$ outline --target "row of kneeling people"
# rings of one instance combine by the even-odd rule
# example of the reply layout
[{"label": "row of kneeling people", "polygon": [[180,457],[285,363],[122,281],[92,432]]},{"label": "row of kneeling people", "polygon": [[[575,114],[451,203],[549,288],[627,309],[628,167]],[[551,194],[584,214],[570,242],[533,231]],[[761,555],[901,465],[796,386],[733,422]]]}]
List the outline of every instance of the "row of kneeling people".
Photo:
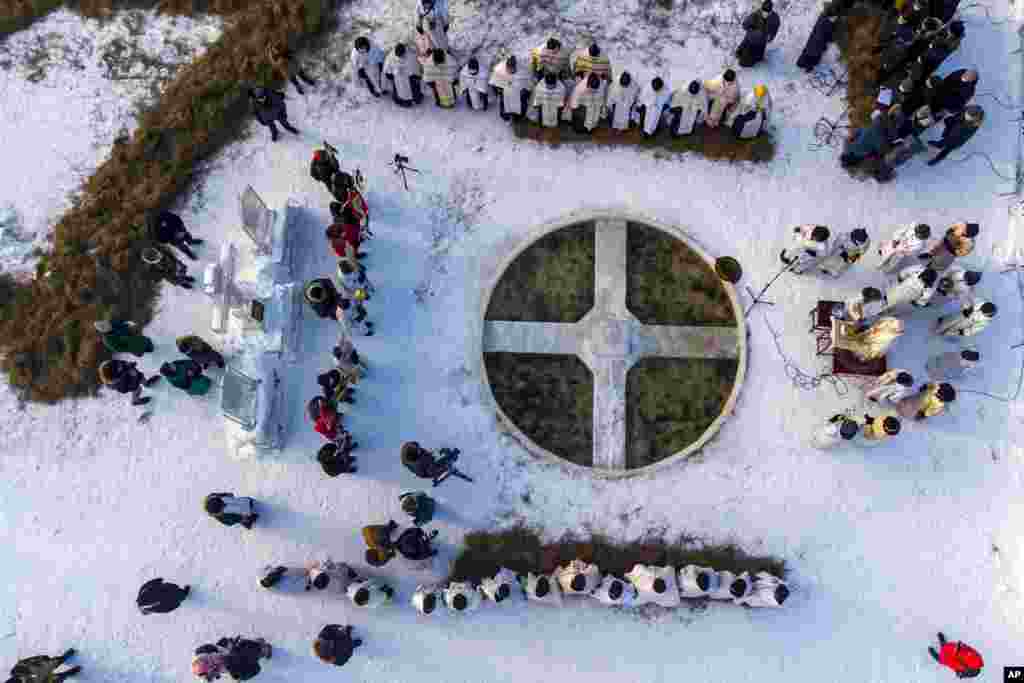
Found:
[{"label": "row of kneeling people", "polygon": [[568,55],[553,38],[527,55],[510,55],[493,62],[473,55],[462,65],[447,48],[437,47],[415,53],[400,42],[386,54],[365,35],[356,39],[351,58],[353,79],[378,97],[389,91],[395,103],[406,108],[422,101],[424,85],[432,91],[436,106],[451,109],[462,96],[471,109],[488,110],[491,95],[495,96],[501,118],[511,121],[526,117],[547,127],[556,127],[561,121],[572,122],[579,132],[593,131],[604,119],[612,129],[623,131],[637,126],[645,136],[655,135],[663,123],[676,135],[689,135],[701,124],[714,128],[724,122],[740,138],[753,138],[764,129],[773,105],[765,85],[756,85],[744,95],[734,70],[728,69],[715,79],[691,81],[673,90],[660,75],[643,84],[628,70],[613,70],[609,61],[594,44]]},{"label": "row of kneeling people", "polygon": [[[517,574],[505,568],[479,582],[455,581],[446,584],[418,586],[411,599],[412,605],[422,614],[432,614],[441,604],[453,612],[474,611],[485,600],[501,604],[517,593],[528,601],[561,605],[565,596],[589,596],[606,605],[627,607],[656,604],[666,607],[678,606],[682,599],[704,598],[729,601],[749,607],[781,607],[790,594],[787,583],[764,570],[753,575],[690,565],[677,570],[671,566],[636,565],[622,577],[603,575],[597,565],[576,559],[548,574]],[[265,567],[260,579],[261,587],[287,592],[329,591],[346,596],[356,607],[373,608],[393,602],[395,590],[386,583],[362,576],[347,564],[327,560],[310,563],[303,568],[272,566]]]}]

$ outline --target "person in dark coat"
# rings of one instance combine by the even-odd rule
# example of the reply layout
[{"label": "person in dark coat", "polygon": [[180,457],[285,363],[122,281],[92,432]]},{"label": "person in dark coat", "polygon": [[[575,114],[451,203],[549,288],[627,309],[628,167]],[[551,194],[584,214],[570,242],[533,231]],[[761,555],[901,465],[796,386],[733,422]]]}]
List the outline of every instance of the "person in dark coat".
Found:
[{"label": "person in dark coat", "polygon": [[97,370],[101,383],[112,388],[119,393],[132,394],[131,405],[144,405],[152,401],[151,397],[141,397],[143,387],[152,386],[161,380],[161,375],[156,375],[148,378],[136,368],[136,363],[122,360],[111,360],[102,362]]},{"label": "person in dark coat", "polygon": [[754,11],[745,18],[742,24],[743,28],[748,31],[757,28],[763,31],[767,42],[772,42],[777,35],[781,24],[779,14],[774,11],[772,0],[764,0],[759,11]]},{"label": "person in dark coat", "polygon": [[267,126],[270,130],[272,141],[276,141],[279,136],[275,122],[280,122],[285,129],[295,134],[299,134],[298,130],[289,123],[288,119],[284,93],[264,88],[251,88],[248,92],[249,97],[253,104],[255,115],[260,124]]},{"label": "person in dark coat", "polygon": [[170,384],[194,396],[201,396],[207,394],[212,385],[211,379],[203,374],[203,366],[191,359],[181,359],[168,363],[163,363],[160,369],[161,375],[167,378]]},{"label": "person in dark coat", "polygon": [[147,223],[150,238],[159,243],[176,247],[192,260],[197,260],[196,255],[189,249],[190,245],[198,245],[203,243],[202,239],[194,238],[186,228],[180,216],[167,210],[149,213]]},{"label": "person in dark coat", "polygon": [[169,252],[161,248],[152,246],[143,248],[141,252],[141,258],[149,272],[158,279],[163,279],[174,285],[189,289],[193,288],[195,281],[194,277],[188,275],[186,266]]},{"label": "person in dark coat", "polygon": [[81,672],[81,666],[76,666],[62,672],[55,671],[67,662],[76,652],[72,647],[58,657],[51,657],[47,655],[38,655],[19,660],[11,670],[11,677],[6,683],[58,683]]},{"label": "person in dark coat", "polygon": [[[243,681],[248,680],[259,674],[261,670],[259,660],[263,658],[270,659],[272,655],[272,648],[262,637],[253,640],[237,636],[233,638],[221,638],[216,645],[208,644],[198,647],[194,653],[198,656],[211,656],[218,657],[219,662],[234,680]],[[220,671],[216,668],[209,676],[199,673],[194,659],[193,666],[193,672],[209,680],[213,680],[219,677]]]},{"label": "person in dark coat", "polygon": [[918,111],[922,106],[928,106],[930,111],[937,112],[935,103],[942,80],[939,76],[931,75],[915,88],[911,94],[903,98],[903,107],[905,112],[914,113]]},{"label": "person in dark coat", "polygon": [[742,41],[735,53],[741,66],[750,68],[763,60],[767,45],[775,38],[780,26],[779,15],[773,10],[771,0],[765,0],[760,10],[752,13],[745,18],[742,25],[746,32]]},{"label": "person in dark coat", "polygon": [[150,338],[140,333],[137,324],[132,321],[113,318],[106,320],[98,320],[93,323],[94,329],[100,334],[104,346],[113,353],[131,353],[137,357],[141,357],[155,349],[154,344]]},{"label": "person in dark coat", "polygon": [[306,300],[320,318],[338,320],[338,313],[339,295],[334,285],[329,278],[319,278],[310,281],[305,288],[304,295]]},{"label": "person in dark coat", "polygon": [[204,500],[204,509],[208,514],[219,522],[227,526],[232,526],[240,523],[245,529],[251,529],[255,521],[259,518],[259,514],[255,512],[255,501],[250,497],[237,497],[232,493],[226,492],[222,493],[211,493]]},{"label": "person in dark coat", "polygon": [[437,462],[432,452],[423,448],[415,441],[403,443],[401,450],[401,460],[403,465],[419,478],[433,479],[444,473],[445,467]]},{"label": "person in dark coat", "polygon": [[974,69],[958,69],[944,77],[936,90],[933,108],[937,111],[943,111],[954,114],[963,110],[974,96],[978,82],[978,72]]},{"label": "person in dark coat", "polygon": [[336,624],[329,624],[322,629],[313,643],[313,652],[321,661],[338,666],[343,666],[351,657],[355,649],[364,643],[361,639],[352,639],[352,626],[343,626]]},{"label": "person in dark coat", "polygon": [[321,386],[324,397],[335,405],[342,402],[350,404],[354,404],[354,388],[350,386],[348,381],[341,371],[335,368],[317,376],[317,383]]},{"label": "person in dark coat", "polygon": [[299,79],[311,86],[316,85],[315,81],[307,74],[297,59],[295,53],[282,43],[274,42],[268,45],[267,56],[275,78],[281,81],[290,80],[300,95],[305,94]]},{"label": "person in dark coat", "polygon": [[188,335],[176,338],[176,348],[183,354],[200,365],[205,369],[215,364],[218,368],[224,369],[225,365],[225,361],[223,355],[218,352],[208,343],[200,337],[195,335]]},{"label": "person in dark coat", "polygon": [[955,15],[961,0],[931,0],[930,5],[930,11],[931,15],[939,19],[944,24],[949,23]]},{"label": "person in dark coat", "polygon": [[318,451],[316,458],[325,474],[330,477],[334,477],[344,474],[357,472],[356,458],[350,454],[354,449],[358,447],[358,443],[353,441],[352,434],[342,428],[336,441],[325,444]]},{"label": "person in dark coat", "polygon": [[832,40],[835,25],[839,12],[839,8],[835,2],[826,2],[821,13],[815,23],[804,47],[796,63],[798,67],[809,72],[817,66]]},{"label": "person in dark coat", "polygon": [[926,76],[932,73],[954,52],[958,49],[965,32],[963,21],[955,20],[942,32],[932,40],[927,49],[922,53],[920,58],[924,67],[924,72]]},{"label": "person in dark coat", "polygon": [[438,535],[438,531],[434,530],[429,535],[420,528],[415,526],[402,532],[395,543],[395,548],[406,560],[415,561],[425,560],[436,555],[438,551],[431,547],[431,540]]},{"label": "person in dark coat", "polygon": [[904,139],[910,136],[919,137],[930,128],[937,123],[937,121],[931,110],[927,105],[923,105],[913,112],[912,116],[904,118],[899,126],[896,130],[895,139]]},{"label": "person in dark coat", "polygon": [[144,615],[155,613],[168,613],[176,609],[189,594],[190,590],[189,584],[182,588],[173,583],[165,583],[162,578],[155,578],[142,585],[137,598],[137,606]]},{"label": "person in dark coat", "polygon": [[940,150],[936,156],[926,163],[930,166],[934,166],[943,160],[953,151],[963,146],[976,134],[984,119],[984,111],[979,105],[971,105],[958,114],[945,119],[943,132],[939,141],[929,141],[927,144]]},{"label": "person in dark coat", "polygon": [[896,132],[903,122],[902,106],[891,106],[886,112],[876,112],[870,125],[856,130],[847,142],[840,157],[840,163],[845,168],[856,165],[873,156],[881,157],[888,152],[892,140],[896,139]]},{"label": "person in dark coat", "polygon": [[402,510],[409,516],[413,524],[417,526],[421,526],[431,521],[435,512],[436,504],[434,500],[429,495],[422,491],[413,491],[400,494],[399,499]]}]

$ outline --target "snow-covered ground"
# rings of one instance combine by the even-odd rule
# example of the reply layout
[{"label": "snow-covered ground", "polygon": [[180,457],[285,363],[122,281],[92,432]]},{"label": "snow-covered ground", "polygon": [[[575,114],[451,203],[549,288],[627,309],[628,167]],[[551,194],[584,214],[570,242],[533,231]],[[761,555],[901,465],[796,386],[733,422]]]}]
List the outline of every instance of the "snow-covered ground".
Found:
[{"label": "snow-covered ground", "polygon": [[[397,108],[329,82],[300,98],[289,88],[290,117],[302,132],[273,144],[259,126],[215,160],[201,199],[193,195],[181,210],[190,228],[206,240],[197,269],[215,257],[222,240],[241,240],[236,198],[249,183],[274,207],[292,196],[302,204],[311,255],[302,266],[302,278],[331,273],[334,263],[321,236],[329,218],[327,194],[307,176],[311,151],[324,137],[339,147],[345,168],[360,167],[368,178],[375,233],[368,261],[377,292],[369,307],[379,335],[358,342],[373,371],[359,387],[350,425],[360,444],[358,475],[327,480],[313,459],[320,440],[302,416],[301,404],[316,392],[315,374],[329,367],[334,325],[306,318],[301,360],[290,374],[293,434],[280,458],[240,462],[227,458],[216,396],[195,400],[167,386],[156,387],[153,419],[141,426],[123,396],[20,408],[10,392],[1,392],[0,518],[5,536],[0,574],[0,662],[75,645],[89,681],[188,681],[192,648],[234,633],[264,636],[276,647],[259,680],[460,681],[842,681],[914,682],[946,679],[925,651],[937,629],[972,642],[986,656],[985,680],[997,680],[1003,665],[1022,664],[1024,566],[1021,405],[962,393],[948,415],[915,425],[881,449],[820,452],[808,447],[809,433],[826,415],[858,405],[856,388],[841,397],[827,384],[803,392],[789,384],[763,316],[781,333],[784,350],[805,372],[819,372],[806,319],[813,304],[880,281],[870,257],[839,283],[786,276],[768,293],[776,303],[751,314],[750,367],[736,413],[697,460],[651,477],[600,483],[537,462],[496,432],[468,351],[477,254],[535,225],[584,206],[620,206],[683,226],[711,254],[737,256],[755,288],[777,273],[782,236],[791,225],[810,221],[844,229],[865,225],[877,241],[900,222],[925,221],[940,229],[961,219],[982,223],[982,236],[969,262],[987,271],[979,289],[1000,306],[1000,316],[976,342],[984,361],[980,374],[962,385],[1004,396],[1015,391],[1021,362],[1022,310],[1014,274],[999,275],[1014,245],[1007,221],[1011,184],[997,180],[981,157],[953,164],[967,152],[986,152],[1007,176],[1016,157],[1014,112],[982,97],[989,119],[969,147],[933,169],[912,161],[890,185],[854,181],[838,168],[835,150],[811,151],[815,120],[842,112],[842,99],[819,94],[793,65],[817,11],[808,1],[783,5],[783,29],[763,66],[739,72],[743,86],[766,82],[775,100],[779,158],[765,166],[725,165],[692,158],[672,162],[630,149],[551,149],[515,140],[496,114]],[[623,539],[684,532],[787,558],[794,595],[781,612],[749,611],[726,605],[645,616],[577,604],[561,610],[493,604],[466,618],[420,617],[406,604],[416,583],[443,577],[465,531],[517,522],[542,526],[549,536],[592,531]],[[362,566],[361,525],[401,518],[397,494],[418,484],[397,460],[400,442],[414,437],[429,447],[458,444],[475,485],[452,479],[437,490],[441,551],[432,572],[410,572],[397,563],[369,573],[396,582],[400,604],[368,613],[319,595],[280,596],[257,587],[257,569],[269,562],[292,564],[327,555]],[[980,91],[1018,102],[1015,23],[997,25],[971,10],[964,45],[942,70],[979,65]],[[711,14],[730,19],[733,6],[695,4],[672,15],[669,27],[686,45],[668,44],[661,54],[673,83],[719,71],[739,36],[724,30],[719,48],[695,35]],[[591,0],[561,3],[562,16],[594,27],[614,59],[649,77],[643,52],[659,39],[638,23],[634,4]],[[208,301],[199,294],[168,289],[149,333],[159,348],[142,362],[150,370],[175,357],[172,337],[192,331],[210,338]],[[351,622],[366,643],[339,674],[313,658],[309,644],[321,626]],[[200,501],[211,490],[252,495],[264,508],[253,531],[222,527],[205,516]],[[193,586],[193,595],[173,614],[141,617],[133,604],[138,585],[155,575]],[[891,361],[922,378],[927,355],[951,347],[924,331],[938,311],[915,314]],[[4,117],[0,135],[28,142],[62,188],[75,186],[57,151],[37,152],[48,130],[39,119]],[[344,22],[376,19],[385,45],[407,31],[410,1],[380,6],[364,0],[343,13]],[[473,5],[453,6],[455,47],[499,40]],[[59,214],[62,198],[20,191],[11,198],[40,221]],[[513,48],[538,44],[546,27],[523,11],[505,16],[506,26],[524,26]],[[396,152],[411,157],[410,193],[386,165]],[[460,227],[448,221],[462,203],[488,206]],[[3,183],[38,187],[20,162]],[[632,58],[615,47],[614,35],[644,47]],[[52,76],[97,85],[55,64]],[[417,304],[414,290],[433,292]]]},{"label": "snow-covered ground", "polygon": [[53,226],[70,205],[70,197],[106,157],[119,133],[131,134],[136,126],[136,109],[149,103],[181,65],[190,63],[220,36],[222,22],[218,17],[168,17],[141,10],[120,13],[106,21],[91,20],[62,8],[0,43],[0,145],[7,170],[0,191],[0,207],[13,204],[19,213],[19,225],[14,231],[6,230],[0,240],[0,261],[5,271],[31,271],[36,263],[31,253],[35,247],[43,248]]}]

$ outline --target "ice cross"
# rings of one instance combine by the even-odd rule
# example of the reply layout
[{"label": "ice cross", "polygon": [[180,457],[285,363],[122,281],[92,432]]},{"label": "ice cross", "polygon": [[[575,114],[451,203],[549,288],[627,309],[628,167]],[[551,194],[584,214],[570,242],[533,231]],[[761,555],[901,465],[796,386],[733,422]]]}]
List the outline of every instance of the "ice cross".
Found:
[{"label": "ice cross", "polygon": [[647,356],[674,358],[737,358],[739,342],[736,327],[643,325],[626,307],[627,270],[627,228],[625,220],[598,220],[596,224],[595,305],[578,323],[554,323],[485,321],[483,347],[484,352],[501,352],[576,355],[587,365],[594,377],[593,433],[594,441],[593,465],[597,468],[623,470],[626,466],[626,387],[628,370],[640,359]]}]

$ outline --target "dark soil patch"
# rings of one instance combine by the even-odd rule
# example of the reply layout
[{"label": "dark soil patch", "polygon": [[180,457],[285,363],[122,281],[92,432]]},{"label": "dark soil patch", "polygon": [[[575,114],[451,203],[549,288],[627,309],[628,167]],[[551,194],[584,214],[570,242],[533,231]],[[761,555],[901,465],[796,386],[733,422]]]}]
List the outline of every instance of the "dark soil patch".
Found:
[{"label": "dark soil patch", "polygon": [[681,359],[645,358],[630,369],[627,381],[627,468],[631,469],[646,466],[669,457],[695,442],[719,415],[732,390],[738,366],[737,360],[689,358]]},{"label": "dark soil patch", "polygon": [[713,160],[766,162],[774,158],[776,147],[773,138],[768,132],[749,140],[739,140],[724,126],[718,128],[700,127],[690,136],[674,137],[664,128],[652,138],[644,138],[637,127],[621,132],[605,126],[598,127],[590,134],[579,134],[565,121],[557,128],[544,128],[525,119],[512,124],[515,137],[546,143],[556,147],[562,144],[621,146],[636,146],[655,150],[655,156],[663,155],[665,151],[675,154],[696,153]]},{"label": "dark soil patch", "polygon": [[537,531],[518,527],[498,532],[471,532],[464,537],[465,547],[453,564],[448,579],[452,581],[479,581],[485,577],[493,576],[502,566],[518,573],[548,573],[574,559],[596,563],[604,573],[622,576],[638,563],[680,567],[693,564],[736,573],[766,571],[783,578],[786,570],[785,561],[774,557],[749,555],[734,544],[701,544],[686,536],[674,542],[661,539],[650,539],[627,544],[615,544],[600,535],[584,539],[567,536],[557,543],[544,545]]},{"label": "dark soil patch", "polygon": [[496,401],[507,416],[534,442],[553,453],[575,464],[589,467],[593,465],[593,377],[584,363],[577,356],[506,353],[485,353],[484,358],[489,381]]},{"label": "dark soil patch", "polygon": [[630,222],[627,234],[627,280],[627,307],[642,323],[665,325],[735,325],[734,312],[729,298],[713,268],[698,254],[681,241],[655,228]]},{"label": "dark soil patch", "polygon": [[886,14],[882,9],[872,4],[859,3],[837,21],[834,37],[840,51],[840,56],[847,64],[848,78],[846,99],[849,107],[848,116],[851,127],[856,128],[867,126],[879,92],[877,81],[881,65],[881,54],[876,52],[881,35],[881,30]]},{"label": "dark soil patch", "polygon": [[510,265],[493,291],[485,318],[491,320],[574,323],[579,321],[595,304],[595,228],[591,221],[558,230],[545,236],[527,248]]}]

